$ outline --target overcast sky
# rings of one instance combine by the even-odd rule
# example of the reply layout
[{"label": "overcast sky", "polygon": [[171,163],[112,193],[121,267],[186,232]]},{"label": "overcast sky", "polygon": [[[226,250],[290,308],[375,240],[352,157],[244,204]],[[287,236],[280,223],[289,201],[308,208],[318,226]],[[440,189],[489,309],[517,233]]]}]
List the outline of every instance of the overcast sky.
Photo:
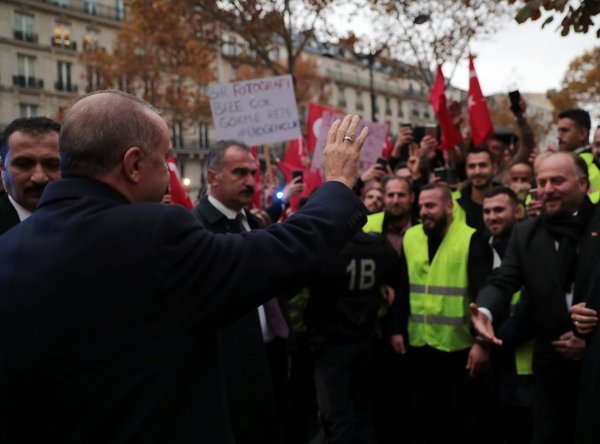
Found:
[{"label": "overcast sky", "polygon": [[[498,33],[483,42],[474,42],[471,46],[472,52],[478,56],[475,61],[475,66],[484,95],[506,92],[515,89],[529,93],[535,92],[542,93],[553,88],[559,89],[564,74],[573,58],[596,46],[600,46],[600,40],[595,37],[595,32],[584,34],[571,33],[566,37],[561,37],[554,23],[541,30],[541,21],[518,24],[512,20],[507,20],[506,25],[499,29]],[[468,89],[468,62],[464,61],[457,69],[451,84],[463,89]]]}]

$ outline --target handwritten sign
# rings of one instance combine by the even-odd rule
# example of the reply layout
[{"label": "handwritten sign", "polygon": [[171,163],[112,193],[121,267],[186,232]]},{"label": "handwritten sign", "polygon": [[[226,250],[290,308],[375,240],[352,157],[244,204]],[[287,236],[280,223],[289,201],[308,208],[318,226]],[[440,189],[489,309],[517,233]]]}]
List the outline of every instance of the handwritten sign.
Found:
[{"label": "handwritten sign", "polygon": [[[376,159],[381,155],[387,133],[387,125],[361,120],[356,131],[357,137],[365,126],[369,128],[369,134],[361,150],[359,169],[361,173],[378,160]],[[327,141],[327,135],[330,127],[336,119],[343,119],[344,115],[330,112],[325,112],[322,117],[322,120],[312,161],[312,169],[322,169],[323,154]]]},{"label": "handwritten sign", "polygon": [[264,78],[219,85],[210,86],[208,90],[213,119],[219,140],[230,139],[240,140],[250,146],[276,143],[301,138],[301,133],[292,79],[290,75]]}]

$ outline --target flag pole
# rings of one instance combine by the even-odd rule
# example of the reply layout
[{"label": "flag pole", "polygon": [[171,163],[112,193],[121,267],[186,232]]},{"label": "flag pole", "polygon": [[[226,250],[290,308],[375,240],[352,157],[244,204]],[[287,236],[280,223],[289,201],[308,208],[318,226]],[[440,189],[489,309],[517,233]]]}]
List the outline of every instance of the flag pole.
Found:
[{"label": "flag pole", "polygon": [[270,149],[268,145],[263,145],[263,150],[265,161],[266,168],[267,178],[270,184],[273,185],[274,183],[272,170],[271,163],[270,153]]}]

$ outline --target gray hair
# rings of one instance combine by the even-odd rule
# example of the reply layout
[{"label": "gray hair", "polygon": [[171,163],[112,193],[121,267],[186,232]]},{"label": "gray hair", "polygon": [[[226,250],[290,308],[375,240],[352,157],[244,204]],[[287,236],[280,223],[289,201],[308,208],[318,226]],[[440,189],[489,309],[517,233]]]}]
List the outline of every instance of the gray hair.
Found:
[{"label": "gray hair", "polygon": [[211,146],[207,154],[206,160],[207,164],[207,168],[213,170],[218,171],[222,169],[224,157],[228,148],[234,146],[246,152],[249,152],[249,148],[244,142],[237,140],[230,139],[228,140],[222,140],[217,142]]},{"label": "gray hair", "polygon": [[[160,144],[164,132],[148,117],[148,112],[159,113],[152,105],[133,95],[117,90],[104,90],[90,93],[77,100],[67,111],[63,120],[59,138],[59,146],[61,158],[62,177],[71,176],[96,177],[107,173],[121,162],[126,151],[135,145],[146,152],[154,150]],[[95,95],[94,101],[88,99]]]}]

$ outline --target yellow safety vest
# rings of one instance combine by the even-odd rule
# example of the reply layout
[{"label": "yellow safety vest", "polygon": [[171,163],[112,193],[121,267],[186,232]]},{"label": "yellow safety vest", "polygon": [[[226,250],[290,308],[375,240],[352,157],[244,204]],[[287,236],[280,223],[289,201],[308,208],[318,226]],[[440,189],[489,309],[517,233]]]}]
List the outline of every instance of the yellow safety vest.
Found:
[{"label": "yellow safety vest", "polygon": [[363,227],[363,232],[367,233],[371,232],[382,233],[383,229],[384,213],[383,211],[377,213],[371,214],[367,216],[367,223]]},{"label": "yellow safety vest", "polygon": [[416,347],[427,345],[442,351],[453,352],[469,348],[474,342],[469,328],[468,291],[468,281],[467,266],[470,241],[475,230],[462,222],[453,221],[450,226],[431,263],[428,256],[428,240],[421,224],[410,228],[405,235],[403,243],[404,252],[407,262],[410,287],[410,306],[411,314],[408,325],[410,345]]},{"label": "yellow safety vest", "polygon": [[462,195],[461,190],[457,190],[452,193],[453,207],[453,220],[466,224],[466,213],[458,201]]},{"label": "yellow safety vest", "polygon": [[585,161],[588,168],[588,177],[591,187],[589,191],[588,195],[592,203],[597,203],[600,199],[600,171],[594,162],[594,158],[592,153],[586,152],[578,155]]},{"label": "yellow safety vest", "polygon": [[[533,353],[534,341],[530,340],[515,349],[515,356],[516,374],[522,376],[529,375],[533,375]],[[519,301],[521,297],[521,291],[517,291],[519,292],[514,293],[511,303],[514,308]]]}]

